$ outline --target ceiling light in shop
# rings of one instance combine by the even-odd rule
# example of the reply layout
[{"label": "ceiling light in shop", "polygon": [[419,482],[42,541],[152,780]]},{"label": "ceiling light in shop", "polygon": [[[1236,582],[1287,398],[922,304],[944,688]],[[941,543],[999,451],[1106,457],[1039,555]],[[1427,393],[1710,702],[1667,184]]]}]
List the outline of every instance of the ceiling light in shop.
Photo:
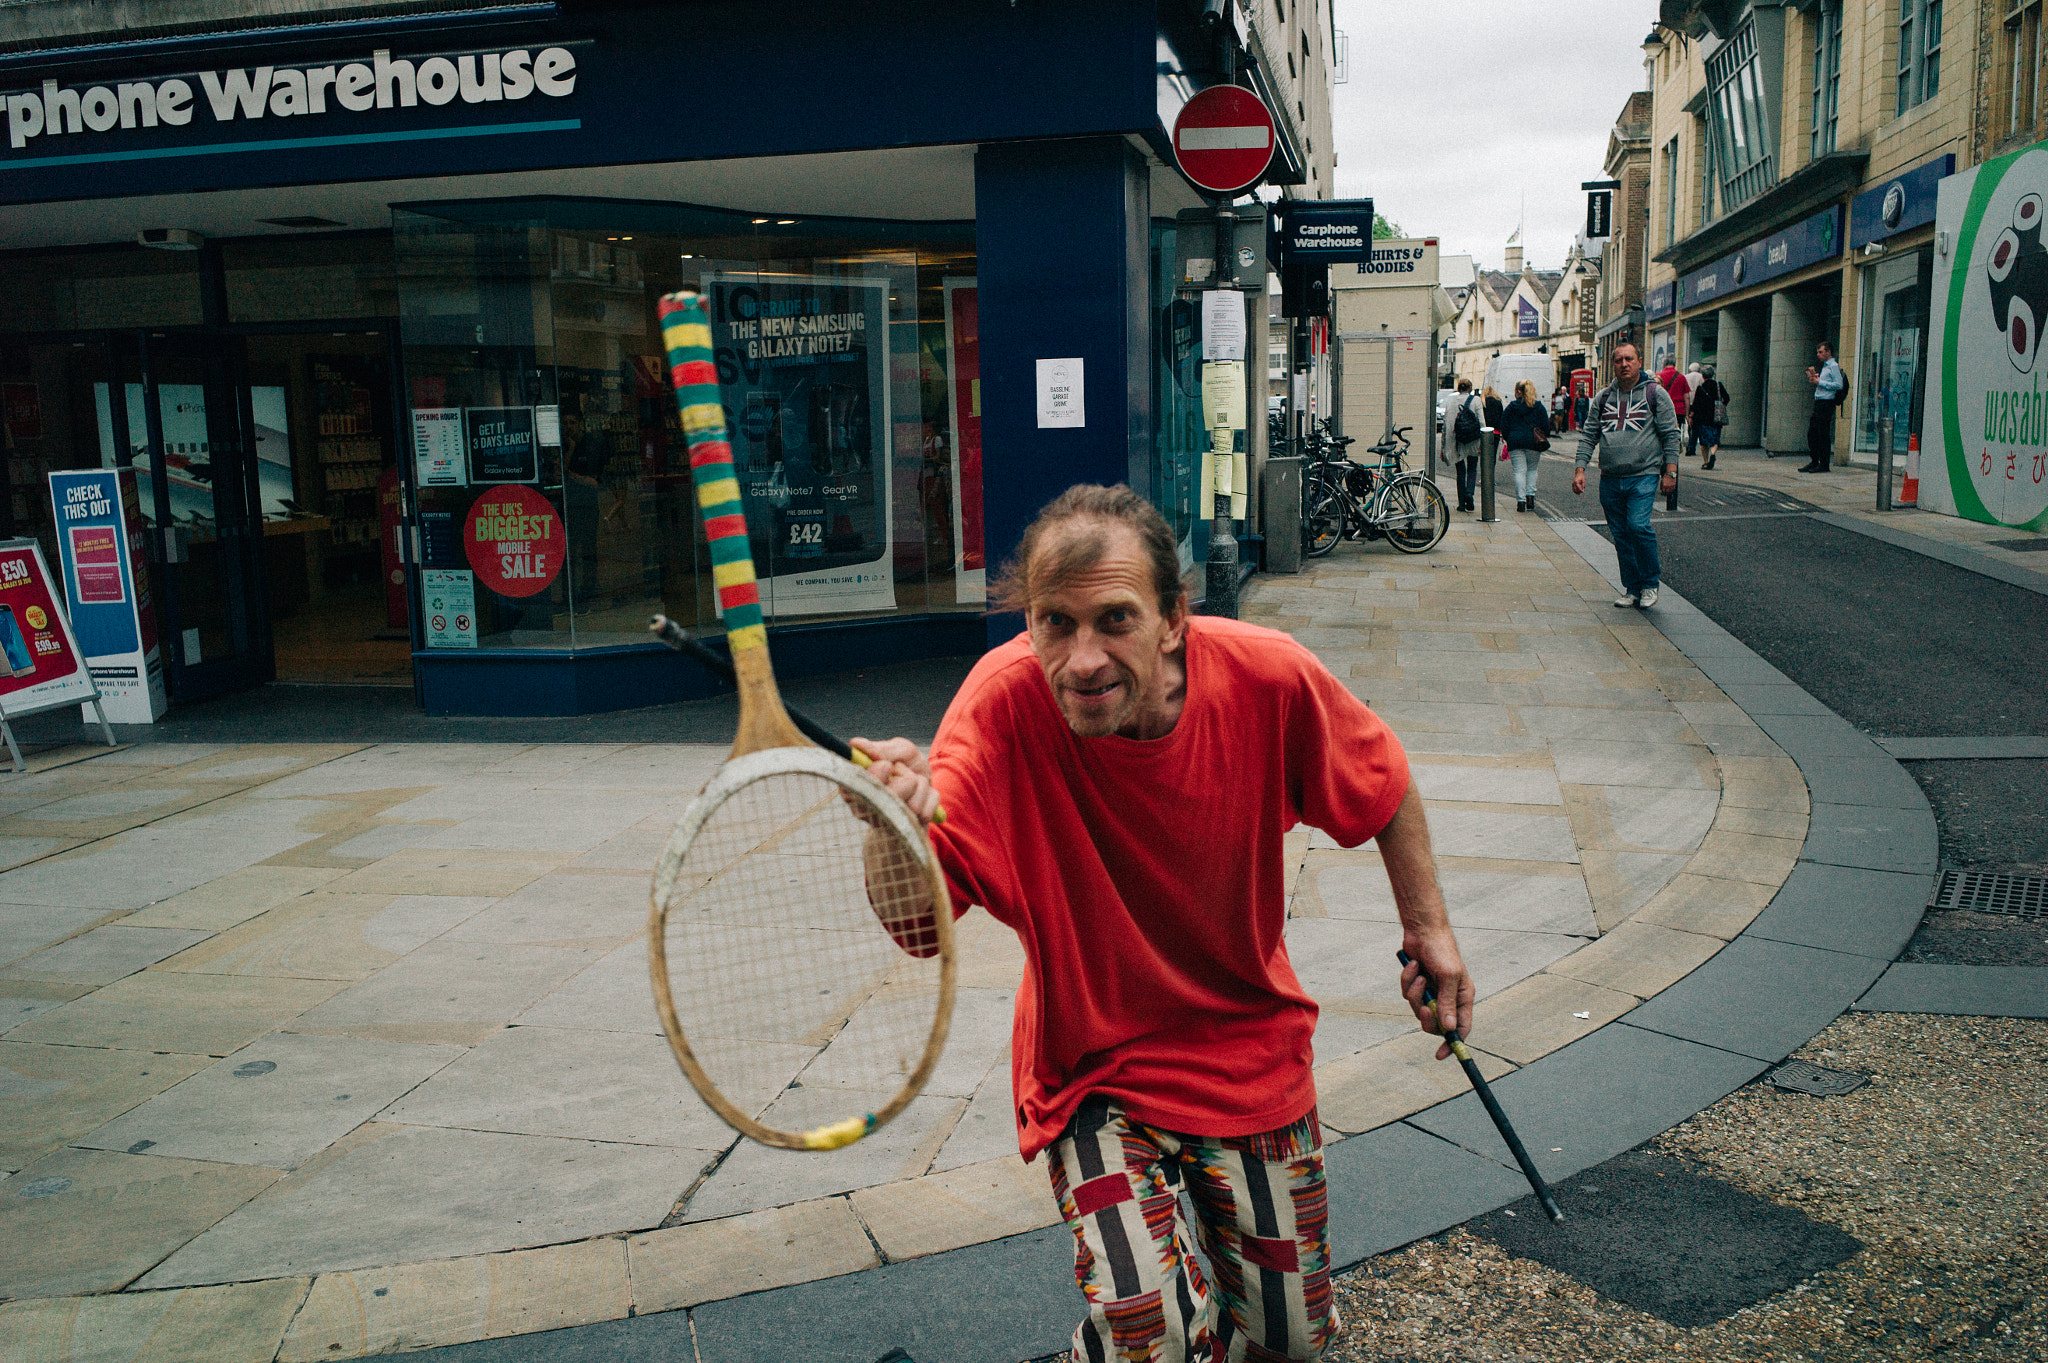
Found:
[{"label": "ceiling light in shop", "polygon": [[764,217],[758,217],[751,220],[756,225],[769,223],[771,221]]},{"label": "ceiling light in shop", "polygon": [[794,225],[800,220],[792,219],[782,219],[777,221],[777,225]]}]

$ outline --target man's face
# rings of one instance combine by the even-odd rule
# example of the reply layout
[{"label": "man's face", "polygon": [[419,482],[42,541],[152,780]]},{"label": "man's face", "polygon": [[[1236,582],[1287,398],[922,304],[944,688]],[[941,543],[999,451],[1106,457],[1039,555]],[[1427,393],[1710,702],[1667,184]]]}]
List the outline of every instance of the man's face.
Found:
[{"label": "man's face", "polygon": [[1832,352],[1829,346],[1824,343],[1816,346],[1816,353],[1817,361],[1823,365],[1832,357]]},{"label": "man's face", "polygon": [[563,414],[561,421],[562,429],[568,443],[573,443],[579,439],[584,429],[584,423],[579,414]]},{"label": "man's face", "polygon": [[1639,376],[1641,369],[1641,361],[1638,353],[1633,346],[1623,346],[1614,353],[1613,361],[1616,377],[1624,387],[1632,386]]},{"label": "man's face", "polygon": [[1161,615],[1148,562],[1134,531],[1119,525],[1109,531],[1109,548],[1094,565],[1032,604],[1026,615],[1032,646],[1062,714],[1076,735],[1098,738],[1136,727],[1142,711],[1165,700],[1167,659],[1181,648],[1187,620],[1184,605],[1171,616]]}]

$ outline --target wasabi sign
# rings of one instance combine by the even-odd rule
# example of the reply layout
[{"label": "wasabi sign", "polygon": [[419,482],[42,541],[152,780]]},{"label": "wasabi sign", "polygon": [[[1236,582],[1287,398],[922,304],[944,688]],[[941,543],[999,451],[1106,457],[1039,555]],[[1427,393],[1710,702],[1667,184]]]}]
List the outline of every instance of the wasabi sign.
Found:
[{"label": "wasabi sign", "polygon": [[2048,144],[2038,144],[1942,181],[1935,223],[1953,245],[1945,258],[1937,252],[1933,282],[1930,410],[1934,429],[1923,434],[1921,506],[1974,520],[2037,530],[2048,529],[2048,389],[2039,331],[2048,318]]}]

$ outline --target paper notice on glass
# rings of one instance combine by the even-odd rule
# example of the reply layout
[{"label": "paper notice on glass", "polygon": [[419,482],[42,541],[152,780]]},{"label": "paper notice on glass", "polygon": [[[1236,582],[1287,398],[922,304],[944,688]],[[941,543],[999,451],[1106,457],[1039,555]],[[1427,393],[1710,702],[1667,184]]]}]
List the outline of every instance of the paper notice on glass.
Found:
[{"label": "paper notice on glass", "polygon": [[1083,359],[1075,358],[1041,359],[1036,360],[1037,402],[1037,427],[1042,428],[1083,428],[1085,422]]},{"label": "paper notice on glass", "polygon": [[544,448],[558,448],[561,444],[560,409],[558,405],[544,405],[536,407],[536,431],[539,445]]},{"label": "paper notice on glass", "polygon": [[418,483],[422,486],[462,486],[466,481],[461,413],[460,408],[416,408],[413,412],[414,434]]},{"label": "paper notice on glass", "polygon": [[1245,358],[1246,326],[1244,294],[1234,289],[1216,289],[1202,294],[1202,335],[1203,357],[1206,361],[1241,361]]},{"label": "paper notice on glass", "polygon": [[1202,418],[1205,429],[1212,430],[1220,426],[1235,430],[1244,428],[1246,419],[1245,365],[1240,361],[1208,361],[1202,365]]}]

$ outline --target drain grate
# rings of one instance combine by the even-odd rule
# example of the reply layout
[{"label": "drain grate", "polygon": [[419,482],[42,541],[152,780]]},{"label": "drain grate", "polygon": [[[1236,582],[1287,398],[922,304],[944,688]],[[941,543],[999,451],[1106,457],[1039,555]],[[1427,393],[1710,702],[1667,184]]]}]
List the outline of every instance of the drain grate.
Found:
[{"label": "drain grate", "polygon": [[2048,880],[2005,873],[1962,869],[1945,870],[1928,907],[1932,910],[1963,910],[2033,919],[2048,917]]},{"label": "drain grate", "polygon": [[1780,1089],[1820,1096],[1840,1096],[1854,1091],[1868,1082],[1868,1076],[1825,1068],[1804,1061],[1790,1060],[1778,1066],[1768,1077],[1770,1082]]},{"label": "drain grate", "polygon": [[2014,552],[2048,552],[2048,535],[2029,539],[2020,539],[1988,541],[1990,545]]}]

